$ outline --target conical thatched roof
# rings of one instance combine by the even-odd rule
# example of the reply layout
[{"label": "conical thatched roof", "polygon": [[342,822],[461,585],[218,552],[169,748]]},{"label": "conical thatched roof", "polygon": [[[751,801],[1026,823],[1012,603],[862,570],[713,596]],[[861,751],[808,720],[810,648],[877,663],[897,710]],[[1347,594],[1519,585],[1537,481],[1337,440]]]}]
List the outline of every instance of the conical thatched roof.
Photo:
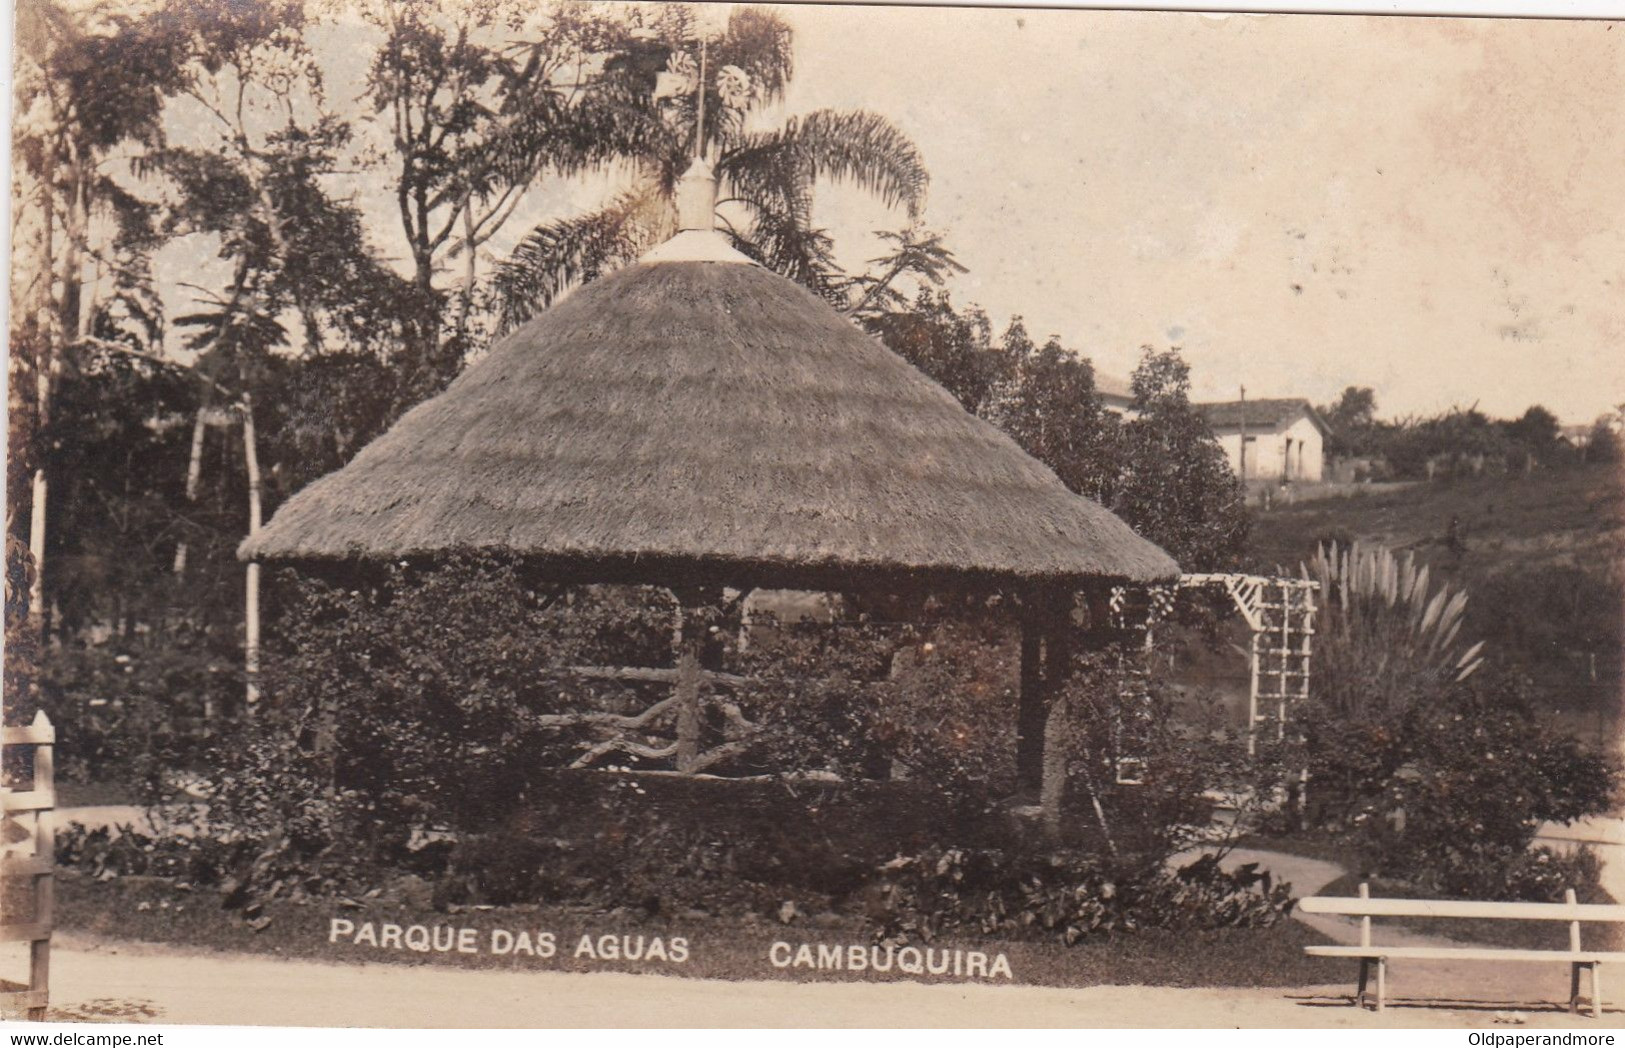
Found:
[{"label": "conical thatched roof", "polygon": [[622,576],[627,565],[668,566],[786,584],[893,572],[1056,579],[1090,576],[1150,581],[1178,574],[1175,562],[1100,505],[1076,495],[999,430],[965,412],[949,394],[805,289],[727,250],[669,250],[719,234],[689,231],[642,261],[579,289],[501,342],[438,396],[414,408],[345,467],[297,493],[239,553],[247,559],[405,558],[468,549],[504,550],[550,561],[577,578]]}]

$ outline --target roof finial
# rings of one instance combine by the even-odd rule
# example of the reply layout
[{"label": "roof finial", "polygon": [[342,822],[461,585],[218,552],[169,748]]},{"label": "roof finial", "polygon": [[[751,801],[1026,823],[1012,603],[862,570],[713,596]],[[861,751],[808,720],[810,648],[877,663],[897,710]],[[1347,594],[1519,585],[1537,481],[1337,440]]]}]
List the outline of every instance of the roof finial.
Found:
[{"label": "roof finial", "polygon": [[703,38],[698,93],[697,119],[694,140],[694,158],[688,170],[678,179],[675,189],[679,231],[692,230],[712,231],[715,227],[716,187],[715,176],[703,157],[703,130],[704,126],[706,47]]},{"label": "roof finial", "polygon": [[694,155],[697,160],[703,157],[706,90],[705,83],[707,59],[707,42],[702,36],[701,43],[701,56],[697,90],[698,95],[696,124],[694,139]]}]

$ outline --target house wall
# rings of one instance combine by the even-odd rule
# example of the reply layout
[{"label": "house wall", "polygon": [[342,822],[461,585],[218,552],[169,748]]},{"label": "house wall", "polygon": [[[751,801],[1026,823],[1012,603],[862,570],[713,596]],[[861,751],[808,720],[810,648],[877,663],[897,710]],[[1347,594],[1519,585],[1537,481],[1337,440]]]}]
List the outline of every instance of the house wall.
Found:
[{"label": "house wall", "polygon": [[[1287,427],[1271,431],[1248,430],[1247,480],[1278,480],[1287,475],[1294,481],[1319,482],[1323,475],[1323,443],[1320,431],[1307,416],[1300,416]],[[1238,429],[1226,429],[1215,433],[1233,471],[1240,472],[1241,435]]]}]

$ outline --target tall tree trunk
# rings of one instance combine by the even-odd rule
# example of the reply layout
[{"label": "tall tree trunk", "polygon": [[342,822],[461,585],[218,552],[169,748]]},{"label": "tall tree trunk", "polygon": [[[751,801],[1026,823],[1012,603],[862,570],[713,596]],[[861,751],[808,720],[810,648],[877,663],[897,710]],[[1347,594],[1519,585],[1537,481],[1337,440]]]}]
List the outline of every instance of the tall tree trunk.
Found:
[{"label": "tall tree trunk", "polygon": [[[259,606],[260,564],[251,560],[246,569],[245,602],[245,673],[247,682],[245,696],[251,712],[259,698],[260,642],[260,610]],[[260,531],[262,520],[262,486],[257,454],[252,395],[244,391],[241,404],[245,465],[249,486],[249,537],[255,536]]]},{"label": "tall tree trunk", "polygon": [[39,295],[27,308],[44,321],[35,344],[36,397],[35,436],[36,460],[31,482],[31,512],[28,546],[34,566],[29,588],[28,613],[37,628],[43,623],[45,551],[47,516],[48,481],[44,463],[44,436],[51,403],[51,378],[57,355],[58,325],[53,322],[56,272],[53,181],[54,164],[47,162],[44,176],[40,179],[38,208],[42,227],[38,243],[39,252],[33,286]]},{"label": "tall tree trunk", "polygon": [[[39,457],[33,479],[29,545],[35,568],[29,603],[30,614],[42,629],[46,628],[44,592],[49,481],[45,461],[49,451],[48,432],[53,395],[68,349],[82,339],[89,323],[83,313],[83,262],[89,223],[89,192],[83,160],[70,144],[71,160],[68,169],[69,201],[62,256],[49,285],[51,304],[42,360],[37,362],[36,389]],[[54,262],[54,227],[47,225],[46,257]],[[49,194],[55,163],[49,166],[45,189]]]},{"label": "tall tree trunk", "polygon": [[[185,498],[188,505],[195,505],[200,484],[202,459],[208,415],[210,408],[209,400],[206,396],[195,415],[185,487]],[[188,556],[188,544],[183,538],[177,545],[173,567],[173,573],[178,576],[185,574]]]},{"label": "tall tree trunk", "polygon": [[463,215],[465,266],[465,279],[461,294],[459,321],[459,330],[466,335],[472,312],[477,274],[477,264],[476,247],[474,242],[475,230],[472,202],[465,202]]}]

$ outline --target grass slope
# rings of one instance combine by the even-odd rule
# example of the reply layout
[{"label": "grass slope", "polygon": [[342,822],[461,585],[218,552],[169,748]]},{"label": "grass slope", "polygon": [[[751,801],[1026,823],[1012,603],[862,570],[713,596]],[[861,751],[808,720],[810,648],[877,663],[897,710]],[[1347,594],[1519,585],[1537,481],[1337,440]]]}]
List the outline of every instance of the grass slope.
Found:
[{"label": "grass slope", "polygon": [[[1466,588],[1471,595],[1464,637],[1487,640],[1491,660],[1529,674],[1537,683],[1544,705],[1580,734],[1602,741],[1616,737],[1621,705],[1621,636],[1625,615],[1625,477],[1617,466],[1602,464],[1517,475],[1421,484],[1401,489],[1280,505],[1255,516],[1251,559],[1254,570],[1293,572],[1325,541],[1377,543],[1414,554],[1434,575]],[[1458,542],[1451,544],[1452,519]]]}]

